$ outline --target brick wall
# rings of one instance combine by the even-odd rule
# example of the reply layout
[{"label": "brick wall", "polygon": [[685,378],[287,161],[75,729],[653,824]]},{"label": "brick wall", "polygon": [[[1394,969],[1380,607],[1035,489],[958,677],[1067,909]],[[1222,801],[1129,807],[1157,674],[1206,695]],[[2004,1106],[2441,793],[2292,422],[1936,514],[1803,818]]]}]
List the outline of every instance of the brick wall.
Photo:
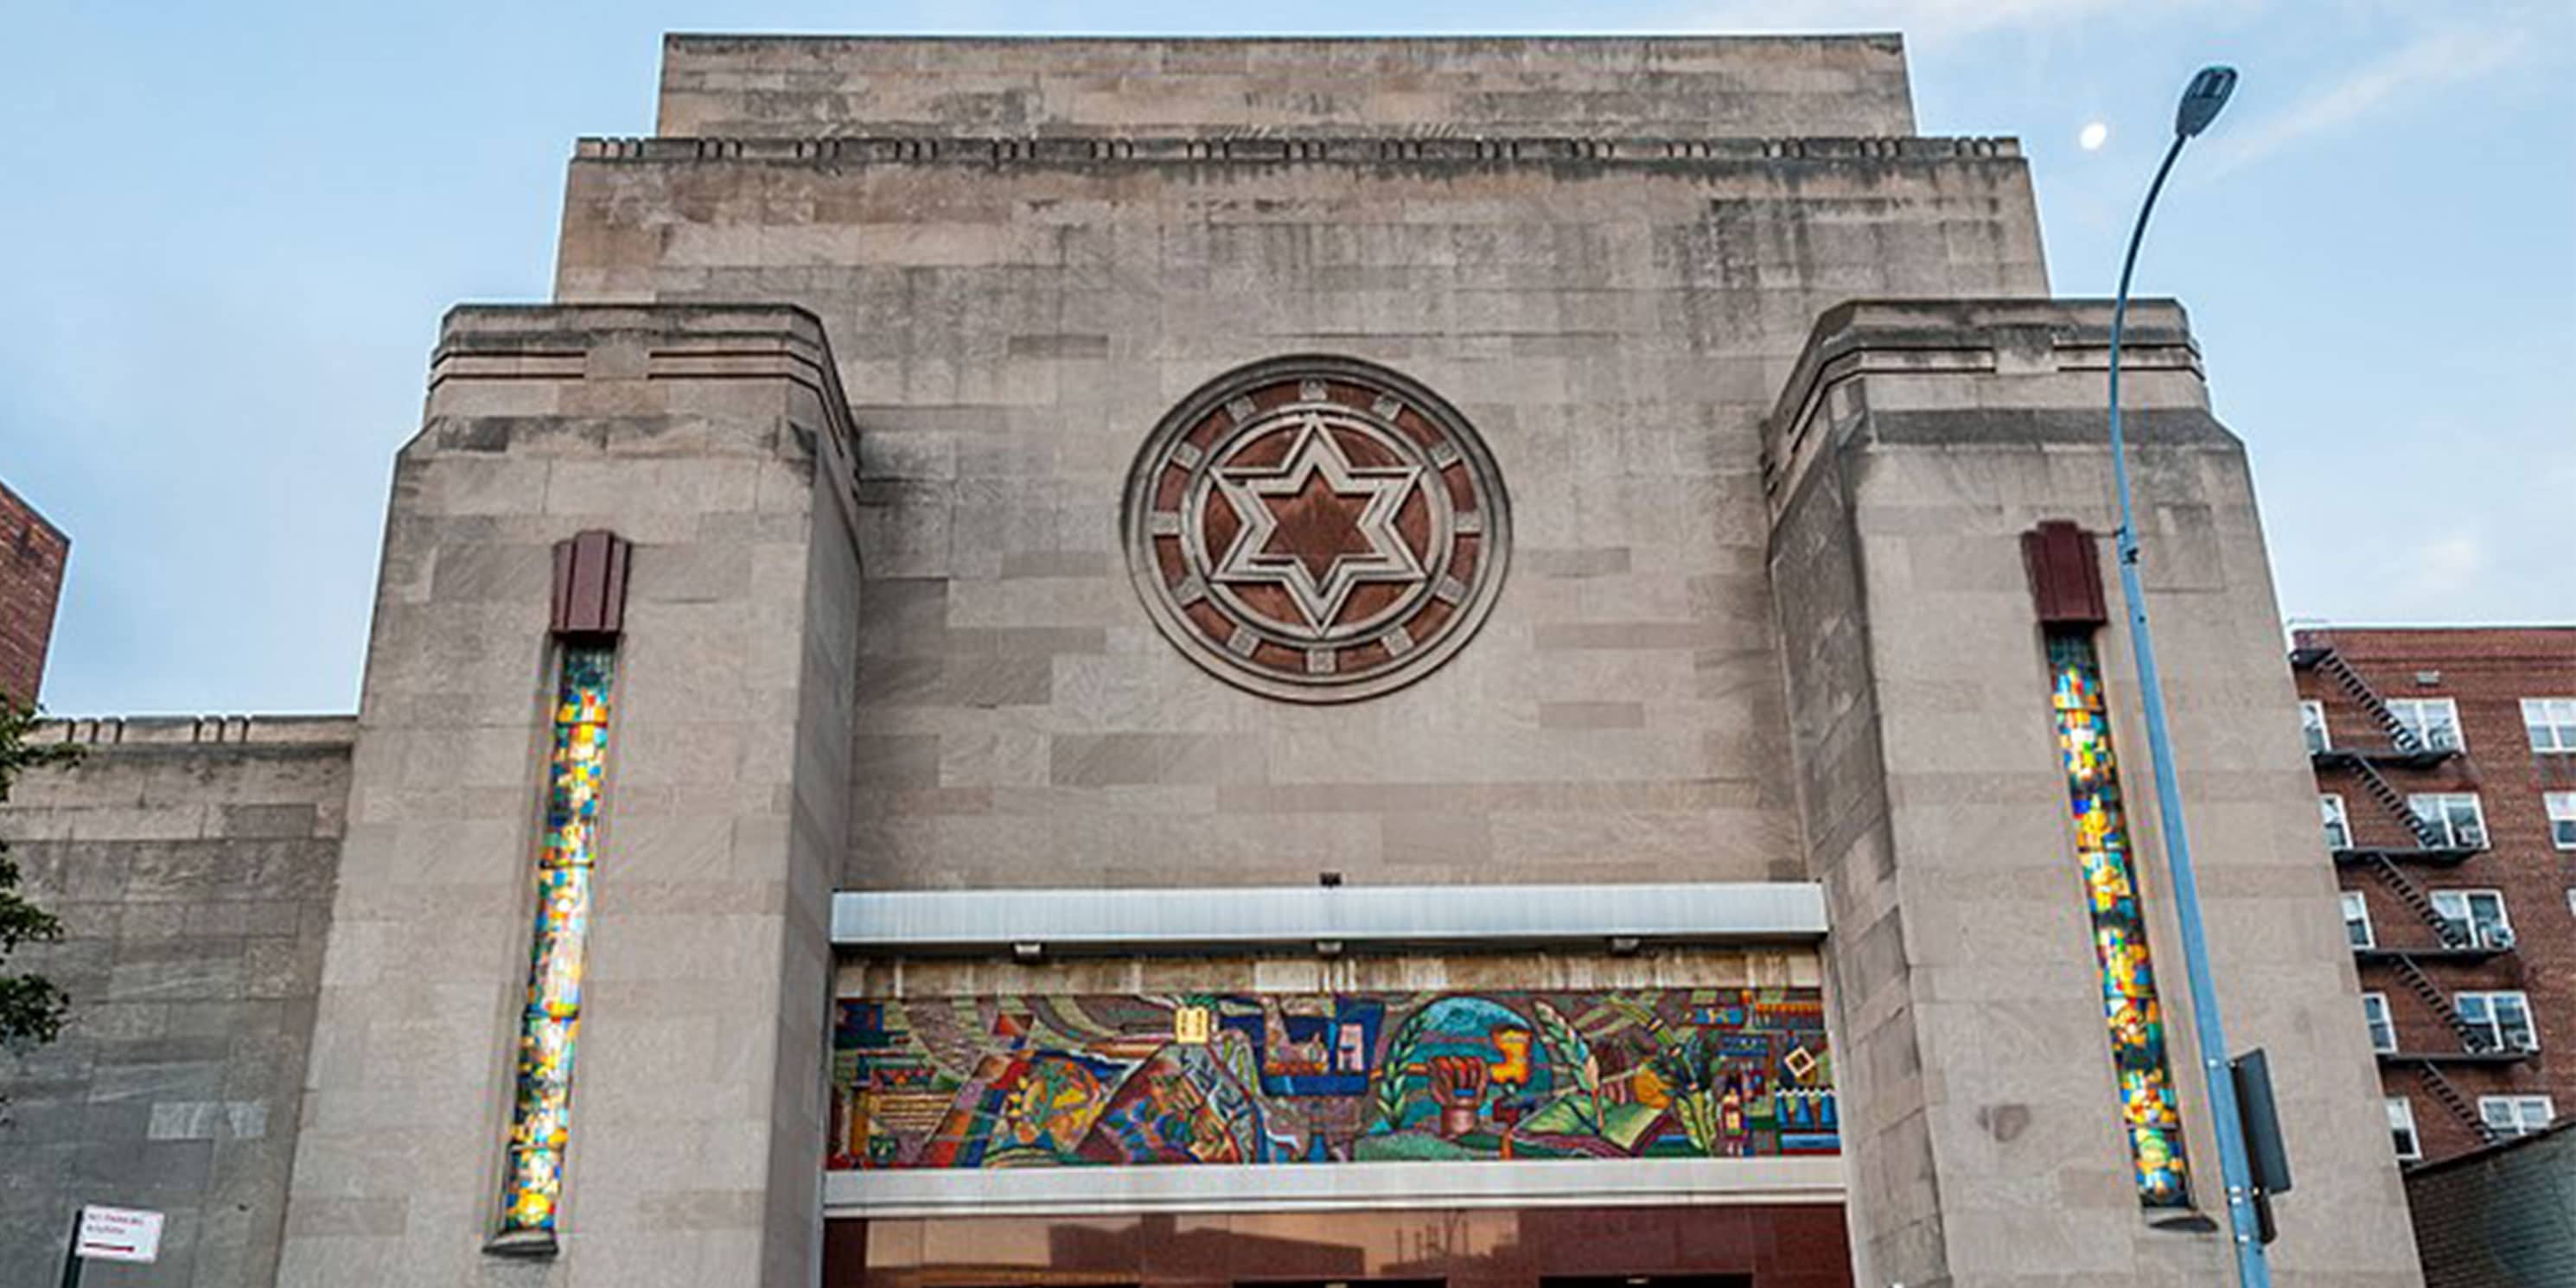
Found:
[{"label": "brick wall", "polygon": [[[2576,695],[2576,627],[2309,630],[2298,634],[2300,647],[2333,646],[2382,699],[2449,698],[2457,704],[2466,753],[2426,768],[2379,767],[2398,793],[2475,792],[2481,801],[2490,847],[2453,867],[2401,861],[2403,873],[2426,891],[2479,889],[2501,891],[2516,940],[2514,950],[2482,959],[2417,958],[2419,969],[2446,995],[2466,990],[2523,990],[2529,997],[2542,1048],[2534,1058],[2509,1064],[2434,1064],[2473,1109],[2479,1096],[2548,1094],[2560,1115],[2576,1114],[2576,921],[2568,893],[2576,887],[2576,852],[2554,848],[2543,801],[2547,792],[2576,791],[2576,755],[2534,753],[2527,739],[2519,704],[2526,697]],[[2454,1156],[2481,1144],[2474,1127],[2439,1101],[2424,1065],[2383,1060],[2386,1094],[2410,1097],[2427,1160]],[[2363,960],[2359,971],[2363,989],[2387,993],[2403,1051],[2458,1051],[2462,1044],[2437,1013],[2418,999],[2392,963]],[[2340,871],[2341,886],[2364,893],[2380,947],[2431,947],[2437,935],[2367,864]],[[2412,846],[2403,821],[2375,804],[2353,770],[2320,768],[2319,790],[2343,795],[2357,845]],[[2297,675],[2301,698],[2322,701],[2336,747],[2386,746],[2388,741],[2358,702],[2321,671],[2310,667]]]},{"label": "brick wall", "polygon": [[19,703],[31,702],[38,693],[70,543],[69,538],[12,491],[0,483],[0,693]]},{"label": "brick wall", "polygon": [[2563,1124],[2544,1136],[2529,1138],[2411,1173],[2406,1184],[2428,1288],[2529,1288],[2576,1283],[2576,1126]]}]

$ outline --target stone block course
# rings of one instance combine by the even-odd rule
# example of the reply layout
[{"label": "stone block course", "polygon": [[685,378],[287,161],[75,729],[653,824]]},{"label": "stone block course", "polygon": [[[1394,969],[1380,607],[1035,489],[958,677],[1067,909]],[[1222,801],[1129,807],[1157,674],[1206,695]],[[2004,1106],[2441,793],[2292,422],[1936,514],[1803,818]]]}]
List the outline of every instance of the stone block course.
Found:
[{"label": "stone block course", "polygon": [[[2093,393],[2057,377],[2100,319],[2078,305],[2054,313],[2000,302],[1925,311],[1863,304],[1828,313],[1799,368],[1810,374],[1831,354],[1840,388],[1812,389],[1793,377],[1765,437],[1775,525],[1773,548],[1812,857],[1837,925],[1829,961],[1844,1001],[1840,1067],[1857,1112],[1846,1137],[1888,1157],[1919,1153],[1931,1185],[1893,1184],[1863,1204],[1855,1238],[1862,1278],[2033,1285],[2109,1278],[2194,1282],[2220,1273],[2219,1245],[2146,1227],[2130,1194],[2100,1011],[2092,996],[2082,886],[2062,817],[2066,785],[2048,724],[2048,680],[2032,610],[2018,592],[2018,531],[2043,517],[2101,526],[2100,416],[2088,434],[2075,418]],[[2295,792],[2297,751],[2277,722],[2241,718],[2287,688],[2261,624],[2275,613],[2262,561],[2224,553],[2252,532],[2250,483],[2225,431],[2194,413],[2201,395],[2169,383],[2172,413],[2133,441],[2152,498],[2144,555],[2168,590],[2153,591],[2171,703],[2232,1044],[2271,1050],[2288,1132],[2299,1142],[2302,1192],[2284,1199],[2275,1273],[2341,1282],[2412,1283],[2412,1251],[2395,1222],[2394,1169],[2373,1135],[2366,1057],[2335,1013],[2352,1002],[2350,974],[2331,950],[2330,880],[2323,864],[2295,862],[2308,821]],[[2098,630],[2143,904],[2158,957],[2168,1044],[2200,1192],[2217,1183],[2167,892],[2123,636]],[[2149,303],[2139,330],[2147,368],[2185,369],[2177,316]],[[1924,355],[1984,349],[2010,358],[1947,360],[1956,373],[1935,380]],[[2306,1175],[2331,1170],[2335,1206],[2310,1209]],[[2066,1161],[2036,1166],[2025,1152],[2045,1143]],[[2018,1134],[2005,1146],[1995,1129],[2008,1111]],[[1919,1095],[1922,1117],[1893,1112]]]},{"label": "stone block course", "polygon": [[43,731],[89,744],[77,767],[28,775],[0,820],[33,898],[64,918],[66,940],[27,948],[10,963],[46,974],[72,994],[73,1018],[61,1041],[24,1059],[0,1054],[0,1150],[14,1183],[0,1186],[0,1263],[53,1267],[72,1210],[83,1201],[151,1207],[169,1214],[162,1260],[134,1282],[204,1288],[265,1288],[273,1282],[285,1213],[292,1131],[300,1116],[311,1017],[327,932],[350,752],[348,721],[227,721],[66,721]]},{"label": "stone block course", "polygon": [[[322,973],[310,1099],[296,1150],[296,1220],[288,1226],[280,1283],[351,1282],[400,1263],[406,1276],[500,1283],[526,1276],[477,1250],[496,1213],[512,1031],[528,967],[527,876],[544,735],[550,545],[584,526],[606,526],[634,542],[593,928],[563,1269],[569,1284],[654,1282],[681,1265],[705,1282],[786,1282],[812,1236],[810,1207],[783,1197],[818,1178],[780,1174],[771,1153],[807,1160],[821,1129],[813,1096],[778,1095],[779,1069],[819,1068],[819,1036],[792,999],[821,989],[800,938],[820,940],[824,886],[809,819],[842,836],[838,800],[816,798],[814,783],[846,783],[852,623],[815,617],[817,605],[847,609],[855,448],[818,328],[790,308],[460,309],[442,337],[425,425],[401,463],[387,563],[424,573],[385,585],[366,685],[336,928]],[[730,1185],[777,1201],[758,1212],[731,1208],[711,1232],[646,1223],[654,1196]],[[700,1151],[688,1169],[653,1165],[647,1155],[686,1134],[757,1141],[750,1151]]]},{"label": "stone block course", "polygon": [[[979,809],[1022,780],[1028,761],[976,752],[994,737],[1223,736],[1248,745],[1277,781],[1355,781],[1343,764],[1458,785],[1545,780],[1570,763],[1584,782],[1630,773],[1679,746],[1646,722],[1589,726],[1552,754],[1522,693],[1544,683],[1566,704],[1616,704],[1681,683],[1711,698],[1755,695],[1754,704],[1667,716],[1721,724],[1732,736],[1693,742],[1678,763],[1786,804],[1769,630],[1755,424],[1815,311],[1854,289],[1906,290],[1873,226],[1976,217],[2026,201],[2025,177],[2013,159],[1938,162],[1969,185],[1955,194],[1928,183],[1934,164],[1895,157],[1810,163],[1798,201],[1782,196],[1775,170],[1722,161],[1546,173],[1522,167],[1181,164],[1013,165],[979,172],[926,163],[829,168],[773,162],[669,163],[600,155],[576,163],[559,295],[700,299],[786,291],[831,326],[856,417],[883,430],[861,451],[859,534],[868,559],[860,673],[863,732],[940,740],[938,793],[863,776],[847,883],[947,885],[987,860],[952,848],[973,833],[877,825],[893,811]],[[1228,364],[1296,348],[1348,351],[1395,364],[1456,398],[1499,455],[1525,553],[1482,640],[1433,679],[1311,733],[1197,677],[1148,628],[1115,549],[1116,484],[1147,428],[1179,396]],[[1990,260],[1940,257],[1921,287],[1963,292],[2040,290],[2034,227]],[[855,229],[833,272],[776,277],[775,237],[820,222]],[[1041,862],[1010,865],[1023,884],[1127,869],[1128,835],[1098,854],[1069,847],[1069,829]],[[1724,828],[1703,873],[1766,873],[1784,860],[1752,840],[1788,830]],[[668,253],[621,236],[626,209],[689,210]],[[1244,781],[1241,771],[1149,759],[1118,773]],[[1759,269],[1777,308],[1728,309],[1735,278]],[[1845,260],[1800,251],[1801,236],[1858,231]],[[1118,809],[1105,784],[1052,801],[1056,809]],[[726,201],[731,167],[760,176],[761,202]],[[1104,334],[1108,344],[1030,345],[1023,337]],[[1548,868],[1502,865],[1485,879],[1545,879]],[[968,244],[1023,247],[995,259],[954,253]],[[1052,239],[991,241],[997,231],[1041,229]],[[1716,224],[1711,200],[1741,201]]]},{"label": "stone block course", "polygon": [[[1833,915],[1824,952],[1732,958],[1751,980],[1828,985],[1857,1281],[2015,1288],[2202,1282],[2220,1273],[2217,1239],[2145,1223],[2129,1175],[2017,534],[2044,517],[2108,527],[2098,399],[2106,309],[2049,300],[2028,171],[2010,140],[1916,138],[1894,37],[1443,40],[930,40],[685,37],[666,46],[660,138],[584,140],[570,169],[553,305],[460,308],[444,326],[422,430],[399,456],[360,716],[295,736],[273,721],[83,722],[106,780],[48,776],[8,825],[75,933],[45,959],[86,1005],[76,1038],[17,1069],[22,1158],[169,1201],[187,1283],[809,1284],[821,1244],[827,997],[873,971],[1020,993],[1113,978],[1121,987],[1511,986],[1583,972],[1646,981],[1695,955],[911,963],[836,961],[826,931],[833,890],[1271,885],[1816,880]],[[1286,704],[1229,688],[1169,645],[1131,584],[1119,507],[1137,448],[1174,403],[1237,364],[1303,351],[1383,362],[1450,398],[1500,462],[1517,557],[1473,644],[1406,689],[1338,707]],[[2273,1050],[2302,1171],[2276,1254],[2284,1282],[2411,1288],[2410,1260],[2291,726],[2246,715],[2287,703],[2242,447],[2211,415],[2181,310],[2142,301],[2129,336],[2148,557],[2236,1042]],[[528,882],[546,740],[552,544],[594,526],[633,541],[559,1255],[549,1264],[488,1258],[528,949]],[[2099,635],[2141,858],[2156,841],[2122,639]],[[2161,867],[2139,864],[2179,1072],[2194,1057]],[[2182,1109],[2205,1208],[2215,1184],[2206,1105],[2186,1075]],[[0,1189],[0,1240],[33,1240],[59,1213]]]}]

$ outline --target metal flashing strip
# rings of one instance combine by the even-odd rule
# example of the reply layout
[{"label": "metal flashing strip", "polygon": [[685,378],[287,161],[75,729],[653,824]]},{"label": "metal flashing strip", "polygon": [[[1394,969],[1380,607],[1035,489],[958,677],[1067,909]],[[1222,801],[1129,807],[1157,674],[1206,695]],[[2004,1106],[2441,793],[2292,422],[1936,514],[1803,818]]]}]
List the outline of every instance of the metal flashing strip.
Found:
[{"label": "metal flashing strip", "polygon": [[850,1171],[825,1174],[824,1204],[826,1216],[875,1218],[1207,1211],[1278,1211],[1387,1208],[1841,1203],[1845,1196],[1844,1158],[1834,1156],[1795,1157],[1446,1163],[1383,1162],[1341,1167],[1258,1168],[1177,1166],[985,1171]]},{"label": "metal flashing strip", "polygon": [[1828,931],[1821,889],[1815,882],[1671,884],[1181,888],[1098,890],[1038,889],[842,892],[833,898],[832,941],[841,948],[883,954],[1045,950],[1237,950],[1268,946],[1469,944],[1495,946],[1572,942],[1810,942]]}]

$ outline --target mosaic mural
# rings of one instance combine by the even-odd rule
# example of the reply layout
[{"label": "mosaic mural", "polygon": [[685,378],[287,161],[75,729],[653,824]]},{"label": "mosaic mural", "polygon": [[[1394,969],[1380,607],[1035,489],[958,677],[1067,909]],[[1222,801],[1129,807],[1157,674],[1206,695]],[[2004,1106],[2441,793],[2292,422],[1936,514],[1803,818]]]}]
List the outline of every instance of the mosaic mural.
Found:
[{"label": "mosaic mural", "polygon": [[1776,988],[1546,993],[985,997],[839,1002],[834,1050],[831,1167],[838,1170],[1659,1157],[1694,1158],[1836,1153],[1838,1124],[1824,1022],[1817,990]]},{"label": "mosaic mural", "polygon": [[2139,901],[2098,663],[2088,635],[2064,633],[2048,639],[2057,732],[2068,780],[2078,857],[2088,894],[2094,943],[2102,982],[2102,998],[2138,1192],[2148,1207],[2183,1207],[2190,1199],[2176,1094],[2167,1056],[2164,1026]]},{"label": "mosaic mural", "polygon": [[532,963],[518,1049],[515,1104],[503,1193],[502,1234],[554,1230],[569,1124],[570,1084],[579,1017],[606,749],[614,652],[607,647],[571,647],[562,656],[560,689],[555,704],[544,830],[537,861],[538,894]]}]

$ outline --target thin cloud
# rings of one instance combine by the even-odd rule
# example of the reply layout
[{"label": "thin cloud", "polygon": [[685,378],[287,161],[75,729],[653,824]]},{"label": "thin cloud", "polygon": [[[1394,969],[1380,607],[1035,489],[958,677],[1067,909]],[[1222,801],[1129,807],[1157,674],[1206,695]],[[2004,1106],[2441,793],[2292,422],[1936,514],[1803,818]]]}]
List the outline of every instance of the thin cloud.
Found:
[{"label": "thin cloud", "polygon": [[2395,106],[2409,96],[2476,78],[2525,57],[2535,46],[2536,34],[2515,23],[2443,28],[2426,33],[2382,59],[2356,69],[2291,104],[2287,108],[2216,140],[2217,156],[2199,175],[2204,181],[2247,166],[2321,135],[2329,134]]},{"label": "thin cloud", "polygon": [[2401,600],[2436,617],[2458,617],[2464,589],[2476,583],[2489,563],[2485,541],[2476,533],[2461,531],[2423,543],[2401,557]]}]

